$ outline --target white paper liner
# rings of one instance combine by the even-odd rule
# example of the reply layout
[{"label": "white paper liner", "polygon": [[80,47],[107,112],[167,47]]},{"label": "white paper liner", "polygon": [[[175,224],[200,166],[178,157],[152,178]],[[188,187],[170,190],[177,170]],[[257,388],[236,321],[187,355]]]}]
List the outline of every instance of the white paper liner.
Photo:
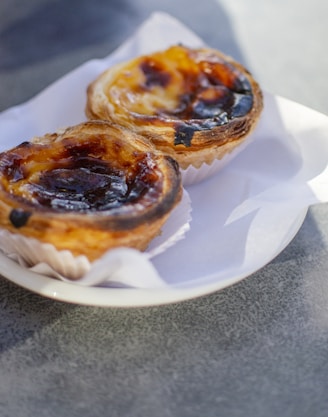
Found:
[{"label": "white paper liner", "polygon": [[189,186],[195,184],[197,184],[214,175],[224,168],[226,166],[250,144],[253,140],[253,135],[252,133],[245,137],[242,143],[241,143],[230,152],[224,155],[223,158],[213,160],[211,164],[204,163],[198,168],[191,165],[185,169],[180,169],[181,173],[183,186]]},{"label": "white paper liner", "polygon": [[[144,253],[128,248],[120,248],[109,250],[102,258],[91,264],[86,256],[80,256],[76,257],[68,250],[59,251],[52,245],[18,234],[13,234],[4,229],[0,230],[0,250],[21,265],[47,276],[79,283],[85,285],[98,285],[107,281],[115,281],[115,285],[132,285],[128,279],[131,274],[124,274],[122,269],[124,265],[128,268],[136,268],[139,258],[140,269],[138,273],[139,281],[134,278],[132,286],[139,287],[145,285],[145,279],[149,285],[153,279],[158,287],[160,280],[155,272],[144,274],[139,272],[153,269],[149,260],[163,252],[183,238],[190,228],[191,214],[191,203],[188,193],[184,189],[181,201],[174,209],[162,229],[161,234],[154,239]],[[119,276],[114,275],[119,268],[120,270]]]}]

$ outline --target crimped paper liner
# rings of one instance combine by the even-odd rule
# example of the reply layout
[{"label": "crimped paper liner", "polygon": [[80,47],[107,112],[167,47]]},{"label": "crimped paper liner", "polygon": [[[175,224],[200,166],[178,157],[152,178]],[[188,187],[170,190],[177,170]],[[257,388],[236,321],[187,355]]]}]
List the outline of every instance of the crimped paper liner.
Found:
[{"label": "crimped paper liner", "polygon": [[243,141],[230,152],[226,154],[220,159],[214,159],[211,164],[204,163],[198,168],[191,165],[185,169],[181,169],[181,173],[183,186],[188,186],[199,183],[208,178],[214,175],[221,170],[228,164],[241,152],[253,141],[253,134],[249,134]]},{"label": "crimped paper liner", "polygon": [[70,251],[66,250],[59,251],[51,244],[43,243],[33,238],[29,238],[22,235],[11,233],[4,229],[0,229],[0,250],[9,257],[13,259],[21,265],[27,267],[34,267],[35,265],[44,264],[44,268],[46,271],[48,265],[49,269],[47,275],[52,276],[56,276],[50,271],[53,270],[64,277],[74,280],[82,276],[90,270],[91,264],[86,256],[82,256],[74,257]]},{"label": "crimped paper liner", "polygon": [[[0,250],[9,257],[17,262],[24,267],[31,268],[41,274],[48,276],[65,280],[77,281],[82,278],[87,274],[91,282],[99,281],[92,273],[92,269],[93,265],[85,255],[75,257],[70,251],[66,250],[59,251],[51,244],[43,243],[33,238],[29,238],[19,234],[13,234],[4,229],[0,229]],[[167,221],[163,226],[161,234],[150,243],[149,247],[143,255],[145,259],[150,259],[166,250],[180,240],[184,238],[186,232],[190,229],[191,213],[191,203],[188,193],[184,190],[181,202],[174,208]],[[83,285],[88,285],[84,279]],[[107,253],[102,257],[105,259]]]}]

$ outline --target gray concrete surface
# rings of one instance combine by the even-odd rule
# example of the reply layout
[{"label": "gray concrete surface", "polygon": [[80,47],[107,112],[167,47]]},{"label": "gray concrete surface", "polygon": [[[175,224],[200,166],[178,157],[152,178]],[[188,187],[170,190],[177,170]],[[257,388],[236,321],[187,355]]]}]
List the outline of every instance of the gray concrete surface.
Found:
[{"label": "gray concrete surface", "polygon": [[[177,304],[147,308],[107,309],[66,304],[41,297],[0,278],[0,417],[38,416],[185,417],[277,417],[323,417],[328,415],[328,209],[326,204],[311,208],[300,231],[284,251],[268,265],[238,284],[210,295]],[[105,56],[131,34],[152,10],[165,10],[186,23],[211,45],[229,53],[249,67],[266,90],[279,94],[328,114],[327,2],[320,0],[301,2],[293,0],[259,2],[254,0],[151,1],[147,0],[88,1],[84,0],[2,0],[0,4],[0,111],[26,100],[50,83],[88,59]]]}]

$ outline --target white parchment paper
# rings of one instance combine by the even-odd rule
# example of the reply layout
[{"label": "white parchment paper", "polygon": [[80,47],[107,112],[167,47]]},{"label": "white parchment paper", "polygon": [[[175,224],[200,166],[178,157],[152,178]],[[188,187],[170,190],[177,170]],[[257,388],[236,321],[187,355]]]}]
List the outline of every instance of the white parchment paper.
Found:
[{"label": "white parchment paper", "polygon": [[[283,249],[300,227],[307,209],[310,205],[328,201],[328,120],[326,116],[284,99],[265,93],[264,110],[259,124],[253,135],[251,144],[222,170],[209,179],[186,188],[191,199],[193,219],[187,236],[152,259],[136,251],[126,250],[111,253],[95,265],[94,273],[90,272],[79,283],[85,285],[97,285],[108,281],[142,288],[175,287],[199,287],[218,288],[241,279],[267,263]],[[87,62],[49,87],[27,103],[7,110],[0,115],[1,138],[0,149],[5,149],[37,135],[41,135],[84,120],[85,90],[88,84],[101,72],[114,63],[180,42],[190,46],[201,46],[203,41],[170,15],[158,12],[152,15],[140,28],[134,36],[108,57]],[[108,263],[112,266],[112,270],[106,269]]]}]

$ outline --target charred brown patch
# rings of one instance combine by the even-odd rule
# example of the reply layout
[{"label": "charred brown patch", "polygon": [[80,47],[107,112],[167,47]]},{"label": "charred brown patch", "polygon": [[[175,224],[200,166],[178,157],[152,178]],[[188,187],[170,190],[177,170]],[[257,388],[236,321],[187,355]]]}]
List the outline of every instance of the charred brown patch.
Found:
[{"label": "charred brown patch", "polygon": [[144,59],[140,65],[142,71],[145,76],[145,87],[150,88],[155,86],[159,86],[165,88],[169,84],[171,77],[169,73],[158,63],[153,60],[149,59]]},{"label": "charred brown patch", "polygon": [[110,163],[88,156],[84,152],[82,156],[76,157],[58,168],[43,172],[39,177],[38,182],[30,185],[30,191],[41,206],[47,206],[53,209],[61,211],[102,211],[114,209],[123,205],[141,198],[146,191],[154,183],[154,179],[149,176],[147,169],[147,164],[145,160],[139,162],[137,166],[133,167],[128,164],[124,171],[113,166]]},{"label": "charred brown patch", "polygon": [[26,225],[32,213],[24,210],[18,209],[12,209],[9,215],[9,219],[12,224],[15,228],[20,228]]},{"label": "charred brown patch", "polygon": [[249,81],[239,70],[229,63],[216,58],[213,62],[202,61],[198,63],[199,72],[190,74],[184,77],[185,87],[185,93],[180,96],[179,103],[172,115],[180,120],[175,127],[175,145],[183,145],[187,147],[191,146],[192,137],[196,131],[207,130],[227,124],[232,120],[238,118],[242,118],[248,114],[252,108],[253,104],[253,98],[252,89]]},{"label": "charred brown patch", "polygon": [[[0,173],[9,183],[8,187],[17,189],[16,200],[28,205],[35,205],[41,209],[48,209],[56,211],[74,211],[78,212],[95,211],[103,211],[115,209],[125,204],[135,202],[151,189],[156,189],[157,173],[149,164],[147,153],[134,151],[134,158],[116,138],[111,139],[100,135],[78,140],[73,136],[65,139],[59,145],[55,143],[50,145],[35,145],[26,152],[22,144],[11,152],[3,153],[0,165]],[[29,213],[14,209],[10,215],[10,221],[16,227],[22,227],[28,219]],[[38,173],[38,163],[41,167]]]}]

